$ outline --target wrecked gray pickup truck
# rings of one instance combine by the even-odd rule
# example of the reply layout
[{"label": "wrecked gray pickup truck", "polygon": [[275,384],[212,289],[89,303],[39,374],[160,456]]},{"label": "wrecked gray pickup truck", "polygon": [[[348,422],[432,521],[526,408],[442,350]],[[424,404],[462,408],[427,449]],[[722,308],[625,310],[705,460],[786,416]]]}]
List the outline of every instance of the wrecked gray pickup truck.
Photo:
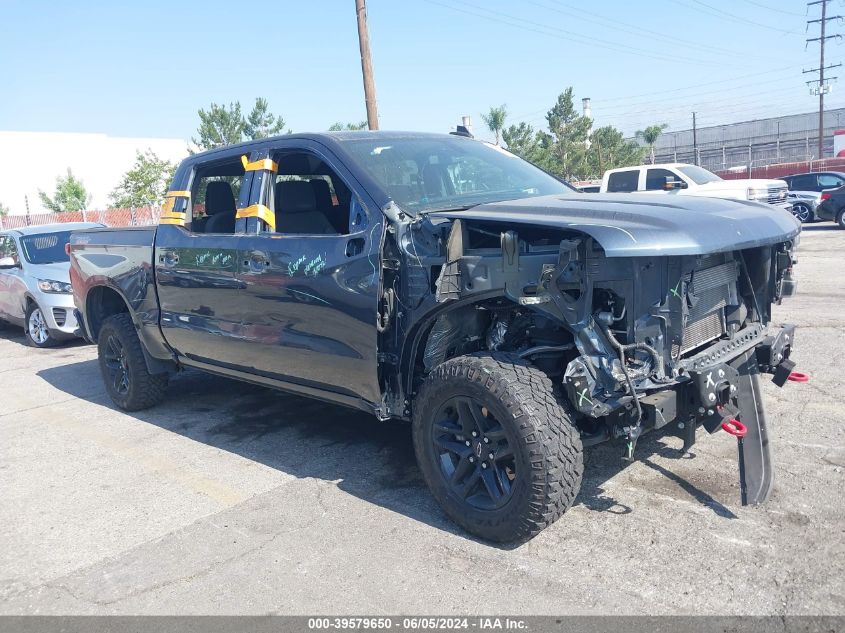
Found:
[{"label": "wrecked gray pickup truck", "polygon": [[411,419],[416,457],[427,484],[448,515],[472,533],[497,542],[528,539],[563,515],[580,490],[584,447],[607,441],[618,441],[623,459],[635,459],[637,439],[648,430],[677,435],[688,450],[700,428],[740,435],[740,476],[743,503],[762,503],[772,490],[772,471],[758,375],[769,372],[781,387],[792,373],[793,326],[769,327],[772,304],[794,291],[793,257],[800,226],[789,213],[758,203],[699,198],[672,199],[579,194],[555,178],[495,146],[460,136],[364,132],[276,137],[193,155],[177,168],[159,227],[75,232],[71,246],[71,280],[84,335],[98,343],[101,369],[108,391],[117,405],[130,411],[154,405],[164,397],[169,374],[188,366],[362,409],[384,420]]}]

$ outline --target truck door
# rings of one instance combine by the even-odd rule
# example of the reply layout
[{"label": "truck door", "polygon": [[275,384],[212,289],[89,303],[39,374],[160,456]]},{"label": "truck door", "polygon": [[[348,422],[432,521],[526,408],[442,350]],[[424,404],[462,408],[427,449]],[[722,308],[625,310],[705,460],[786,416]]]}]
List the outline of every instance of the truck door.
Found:
[{"label": "truck door", "polygon": [[[246,362],[241,320],[241,294],[242,282],[239,278],[239,238],[235,233],[236,198],[239,194],[245,174],[238,155],[230,159],[197,167],[191,181],[190,191],[170,192],[156,237],[155,260],[156,283],[161,313],[160,323],[165,340],[185,360],[227,367]],[[186,223],[173,219],[171,210],[175,207],[186,212]]]},{"label": "truck door", "polygon": [[380,211],[373,205],[364,207],[362,191],[340,162],[317,144],[304,141],[281,141],[271,163],[276,170],[265,182],[263,205],[274,212],[274,222],[259,222],[240,239],[240,279],[243,283],[244,334],[253,349],[249,371],[306,388],[314,388],[373,403],[380,401],[378,372],[376,323],[379,259],[383,223]]}]

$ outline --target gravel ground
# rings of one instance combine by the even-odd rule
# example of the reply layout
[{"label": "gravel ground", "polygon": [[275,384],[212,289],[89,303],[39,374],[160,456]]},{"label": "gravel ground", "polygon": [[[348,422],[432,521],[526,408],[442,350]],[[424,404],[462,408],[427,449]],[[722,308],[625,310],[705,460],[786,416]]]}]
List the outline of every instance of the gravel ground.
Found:
[{"label": "gravel ground", "polygon": [[311,613],[714,614],[845,614],[845,501],[845,433],[843,429],[840,364],[845,356],[845,289],[839,276],[845,233],[824,222],[805,229],[799,254],[799,295],[776,308],[775,320],[798,324],[797,368],[812,375],[810,384],[764,385],[777,475],[773,498],[761,507],[740,506],[735,441],[725,433],[700,434],[691,459],[679,459],[677,438],[645,437],[638,446],[639,461],[627,466],[620,461],[621,447],[607,445],[589,451],[583,488],[572,510],[528,544],[504,549],[475,540],[450,524],[430,497],[415,465],[407,425],[380,423],[367,415],[191,371],[173,379],[166,403],[152,410],[131,415],[114,410],[101,384],[94,347],[78,343],[51,350],[29,349],[18,329],[0,332],[0,491],[0,614],[307,614]]}]

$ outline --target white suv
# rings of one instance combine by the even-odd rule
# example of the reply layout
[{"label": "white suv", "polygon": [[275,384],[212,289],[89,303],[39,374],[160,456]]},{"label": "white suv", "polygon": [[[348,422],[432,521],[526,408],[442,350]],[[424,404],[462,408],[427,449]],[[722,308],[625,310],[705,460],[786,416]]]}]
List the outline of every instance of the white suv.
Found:
[{"label": "white suv", "polygon": [[787,185],[785,181],[773,179],[746,179],[726,180],[699,166],[679,163],[647,165],[609,170],[603,175],[601,193],[641,193],[702,196],[729,199],[749,200],[776,205],[787,210],[791,210],[791,203],[787,201]]},{"label": "white suv", "polygon": [[69,276],[69,256],[65,249],[73,230],[101,228],[105,225],[94,223],[65,223],[12,229],[0,233],[0,321],[23,325],[28,343],[35,347],[51,347],[62,341],[75,337],[78,329]]}]

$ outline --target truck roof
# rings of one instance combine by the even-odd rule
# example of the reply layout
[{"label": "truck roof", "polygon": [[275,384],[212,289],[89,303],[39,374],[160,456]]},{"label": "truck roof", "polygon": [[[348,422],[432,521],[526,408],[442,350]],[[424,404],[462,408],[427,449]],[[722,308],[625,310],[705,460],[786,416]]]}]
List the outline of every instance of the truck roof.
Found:
[{"label": "truck roof", "polygon": [[690,167],[695,165],[684,163],[659,163],[657,164],[645,164],[611,169],[606,171],[605,174],[634,169],[651,168],[669,168]]},{"label": "truck roof", "polygon": [[238,143],[208,150],[194,154],[185,159],[186,163],[199,159],[205,159],[219,153],[225,153],[234,152],[280,140],[310,140],[320,142],[326,145],[336,145],[348,140],[381,139],[386,141],[402,139],[451,138],[467,138],[460,135],[449,134],[401,131],[380,131],[361,130],[357,131],[347,131],[308,133],[300,133],[280,135]]}]

